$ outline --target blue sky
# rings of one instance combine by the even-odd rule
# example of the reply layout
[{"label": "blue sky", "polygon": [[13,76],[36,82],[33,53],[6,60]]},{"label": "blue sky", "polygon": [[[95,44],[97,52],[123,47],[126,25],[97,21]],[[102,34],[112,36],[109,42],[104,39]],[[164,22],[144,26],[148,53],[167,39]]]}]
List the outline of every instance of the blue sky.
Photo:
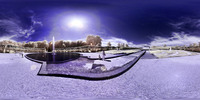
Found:
[{"label": "blue sky", "polygon": [[[84,40],[87,35],[91,34],[96,35],[100,35],[104,40],[104,44],[109,41],[112,41],[116,43],[121,42],[125,42],[131,45],[162,45],[166,43],[170,45],[182,45],[187,44],[194,43],[198,42],[199,37],[200,23],[200,1],[196,0],[137,0],[41,0],[31,0],[27,1],[23,0],[4,0],[0,2],[0,40],[5,39],[9,39],[17,41],[35,41],[46,40],[51,41],[53,35],[58,40]],[[67,25],[73,18],[80,19],[84,20],[83,28],[72,28]],[[187,38],[187,41],[184,40]]]}]

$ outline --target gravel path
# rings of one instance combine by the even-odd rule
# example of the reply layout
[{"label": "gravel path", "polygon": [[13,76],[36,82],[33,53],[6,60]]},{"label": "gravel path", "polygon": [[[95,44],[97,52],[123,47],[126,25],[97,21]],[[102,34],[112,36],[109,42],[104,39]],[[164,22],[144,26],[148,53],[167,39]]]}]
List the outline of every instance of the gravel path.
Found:
[{"label": "gravel path", "polygon": [[195,56],[179,57],[172,58],[154,59],[140,59],[130,70],[118,77],[109,80],[99,81],[92,81],[76,79],[59,77],[37,76],[37,74],[41,65],[37,63],[30,61],[15,54],[0,54],[0,98],[11,98],[31,99],[29,98],[38,99],[48,99],[85,98],[116,98],[120,99],[123,98],[135,100],[154,99],[165,98],[163,99],[180,98],[200,98],[200,62],[200,55]]}]

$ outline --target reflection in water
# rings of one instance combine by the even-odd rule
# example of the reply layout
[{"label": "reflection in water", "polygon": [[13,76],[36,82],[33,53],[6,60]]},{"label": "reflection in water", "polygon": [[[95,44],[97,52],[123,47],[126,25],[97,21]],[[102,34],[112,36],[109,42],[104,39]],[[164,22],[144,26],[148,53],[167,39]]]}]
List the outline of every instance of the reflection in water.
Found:
[{"label": "reflection in water", "polygon": [[51,54],[53,53],[41,53],[31,54],[27,54],[26,56],[32,59],[42,61],[46,61],[48,63],[62,63],[62,62],[74,60],[79,58],[80,56],[80,54],[78,53],[72,53],[66,52],[68,53],[57,53],[54,55]]}]

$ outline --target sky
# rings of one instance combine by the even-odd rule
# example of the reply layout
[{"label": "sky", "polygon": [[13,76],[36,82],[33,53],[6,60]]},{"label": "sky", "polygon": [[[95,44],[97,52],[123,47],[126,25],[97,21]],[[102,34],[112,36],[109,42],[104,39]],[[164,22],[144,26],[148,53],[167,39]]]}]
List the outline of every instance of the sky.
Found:
[{"label": "sky", "polygon": [[199,0],[0,0],[0,40],[12,40],[20,42],[39,41],[46,40],[51,42],[53,35],[56,40],[68,40],[72,41],[81,40],[85,40],[88,35],[99,35],[103,40],[103,45],[106,45],[110,41],[112,45],[117,45],[117,43],[126,43],[132,46],[143,46],[145,45],[158,46],[166,44],[167,45],[188,45],[192,43],[196,43],[200,42],[200,6],[199,8],[200,2]]}]

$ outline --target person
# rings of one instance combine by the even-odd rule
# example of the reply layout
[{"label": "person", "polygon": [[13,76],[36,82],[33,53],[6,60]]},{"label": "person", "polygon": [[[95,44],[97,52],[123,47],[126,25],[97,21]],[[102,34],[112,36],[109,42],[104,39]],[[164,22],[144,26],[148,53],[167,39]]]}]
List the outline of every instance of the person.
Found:
[{"label": "person", "polygon": [[103,51],[102,54],[103,52],[102,57],[103,62],[105,60],[105,56],[106,56],[104,49]]},{"label": "person", "polygon": [[99,53],[99,61],[101,59],[101,55]]},{"label": "person", "polygon": [[24,56],[24,52],[22,52],[22,59]]}]

